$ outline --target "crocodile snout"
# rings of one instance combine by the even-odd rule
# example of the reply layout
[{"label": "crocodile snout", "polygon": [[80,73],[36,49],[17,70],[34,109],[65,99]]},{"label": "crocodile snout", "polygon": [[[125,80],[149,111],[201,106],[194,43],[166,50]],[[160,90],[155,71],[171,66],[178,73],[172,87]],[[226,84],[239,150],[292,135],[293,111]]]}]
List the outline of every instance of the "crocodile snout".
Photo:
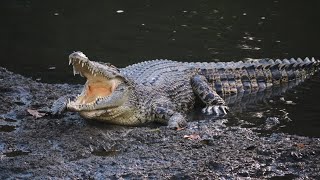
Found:
[{"label": "crocodile snout", "polygon": [[88,58],[85,54],[80,51],[75,51],[77,52],[74,52],[69,55],[69,59],[82,59],[80,60],[88,59]]}]

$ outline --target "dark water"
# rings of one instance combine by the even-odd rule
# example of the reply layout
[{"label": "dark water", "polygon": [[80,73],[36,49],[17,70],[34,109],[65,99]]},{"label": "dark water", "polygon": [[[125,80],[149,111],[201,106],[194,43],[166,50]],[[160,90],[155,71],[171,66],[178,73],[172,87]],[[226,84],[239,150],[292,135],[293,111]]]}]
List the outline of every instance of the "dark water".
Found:
[{"label": "dark water", "polygon": [[[1,0],[0,5],[0,18],[1,22],[0,35],[0,51],[1,55],[0,66],[6,67],[10,70],[44,82],[55,83],[77,83],[82,81],[78,78],[71,75],[71,69],[67,65],[67,57],[72,51],[81,50],[92,59],[109,62],[119,67],[146,60],[160,58],[187,61],[220,61],[241,60],[249,58],[264,58],[313,57],[320,58],[319,51],[320,33],[320,1],[313,0],[305,1],[264,0],[259,1],[249,0],[236,1],[226,0],[216,0],[152,1],[148,0],[124,1],[90,1],[80,0],[71,2],[59,0],[52,1],[20,0]],[[320,136],[320,123],[318,119],[320,112],[319,77],[305,83],[299,88],[285,94],[285,98],[294,101],[296,105],[285,105],[276,102],[270,105],[261,104],[238,114],[233,117],[257,124],[254,113],[270,111],[272,116],[284,110],[291,119],[279,130],[286,132],[314,136]]]}]

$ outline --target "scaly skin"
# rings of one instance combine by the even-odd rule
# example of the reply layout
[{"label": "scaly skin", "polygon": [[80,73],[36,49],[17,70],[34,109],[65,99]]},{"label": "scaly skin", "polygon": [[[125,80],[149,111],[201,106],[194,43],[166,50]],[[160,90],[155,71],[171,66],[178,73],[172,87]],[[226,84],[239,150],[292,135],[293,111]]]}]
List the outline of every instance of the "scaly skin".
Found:
[{"label": "scaly skin", "polygon": [[79,74],[87,78],[87,82],[84,87],[83,92],[74,100],[67,100],[64,96],[54,103],[52,110],[54,114],[59,114],[65,109],[79,112],[82,117],[89,119],[94,119],[114,124],[127,125],[137,125],[154,121],[167,124],[171,128],[177,128],[185,126],[187,122],[185,116],[186,112],[194,108],[196,98],[198,98],[204,103],[203,113],[210,114],[223,115],[227,113],[228,109],[223,98],[229,95],[238,94],[259,92],[274,86],[296,83],[303,81],[311,75],[318,71],[319,60],[299,59],[270,60],[266,59],[247,62],[207,63],[186,63],[167,60],[158,60],[148,61],[132,65],[125,68],[117,68],[109,64],[95,62],[89,60],[82,52],[74,52],[69,57],[70,62],[73,66],[75,74]]}]

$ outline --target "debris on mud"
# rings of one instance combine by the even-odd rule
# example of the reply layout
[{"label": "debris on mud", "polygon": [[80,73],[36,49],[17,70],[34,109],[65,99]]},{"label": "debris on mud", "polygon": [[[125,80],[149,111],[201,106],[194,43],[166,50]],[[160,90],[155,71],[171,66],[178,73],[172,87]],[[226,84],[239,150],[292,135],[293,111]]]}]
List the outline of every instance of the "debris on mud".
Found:
[{"label": "debris on mud", "polygon": [[32,109],[27,109],[27,112],[31,115],[37,119],[38,118],[40,118],[46,115],[46,113],[42,113],[36,110]]},{"label": "debris on mud", "polygon": [[[320,179],[320,139],[277,133],[273,133],[264,136],[248,128],[226,125],[227,119],[191,121],[185,129],[178,131],[171,130],[161,125],[148,125],[137,127],[125,127],[84,120],[75,113],[68,112],[60,117],[43,116],[36,119],[28,113],[25,109],[48,109],[55,99],[67,94],[77,94],[81,86],[64,84],[43,84],[12,73],[0,67],[0,97],[2,104],[0,111],[0,179],[41,179],[45,178],[72,179],[144,179],[184,179],[207,178],[214,179],[223,178],[227,179],[248,177],[261,179],[268,178],[301,178]],[[195,139],[190,135],[197,135]]]},{"label": "debris on mud", "polygon": [[265,129],[269,130],[276,126],[280,124],[279,118],[275,117],[268,117],[265,122]]},{"label": "debris on mud", "polygon": [[190,135],[184,135],[184,137],[183,138],[191,140],[199,140],[202,138],[198,135],[200,134],[192,134]]}]

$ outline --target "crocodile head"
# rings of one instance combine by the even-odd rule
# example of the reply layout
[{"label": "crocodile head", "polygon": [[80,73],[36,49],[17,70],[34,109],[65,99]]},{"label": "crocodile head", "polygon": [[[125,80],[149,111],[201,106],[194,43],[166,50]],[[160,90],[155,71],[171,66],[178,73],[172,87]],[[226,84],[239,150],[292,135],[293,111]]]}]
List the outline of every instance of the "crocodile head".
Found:
[{"label": "crocodile head", "polygon": [[119,69],[109,64],[99,63],[94,61],[90,61],[86,55],[81,52],[73,52],[69,57],[69,64],[73,66],[73,70],[74,74],[79,74],[87,79],[82,91],[73,101],[69,100],[67,104],[67,109],[71,111],[78,111],[83,117],[91,119],[100,119],[107,118],[108,114],[113,109],[119,108],[125,104],[130,96],[131,89],[131,85],[121,73]]}]

